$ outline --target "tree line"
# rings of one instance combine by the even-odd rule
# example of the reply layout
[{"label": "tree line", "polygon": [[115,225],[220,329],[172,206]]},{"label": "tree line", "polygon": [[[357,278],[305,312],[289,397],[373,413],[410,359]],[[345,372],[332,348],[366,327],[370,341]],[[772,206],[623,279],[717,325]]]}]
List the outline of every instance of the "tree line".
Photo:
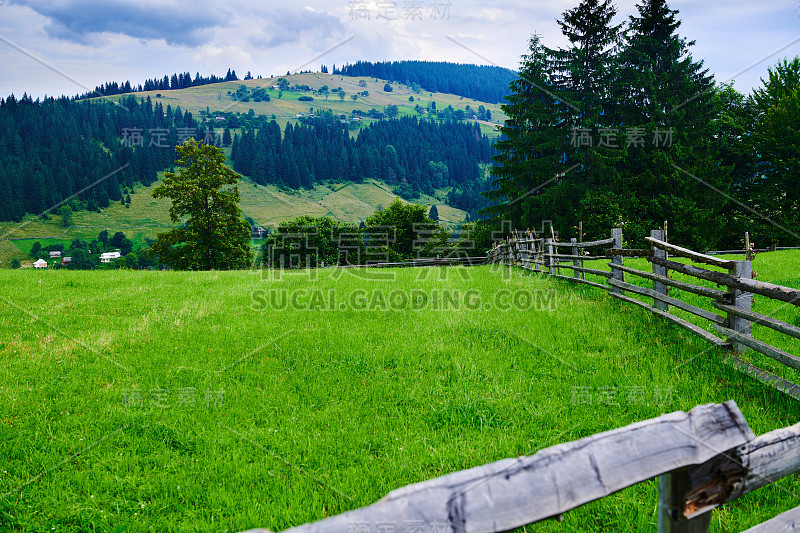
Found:
[{"label": "tree line", "polygon": [[481,132],[478,125],[447,121],[441,123],[410,117],[374,122],[361,128],[355,140],[351,137],[347,125],[329,112],[295,125],[288,123],[282,133],[276,121],[266,122],[235,136],[232,143],[231,160],[235,171],[248,176],[258,184],[275,184],[293,189],[310,188],[320,181],[362,181],[369,178],[379,179],[395,187],[403,197],[415,197],[422,193],[433,194],[434,190],[447,187],[462,187],[481,178],[483,174],[482,166],[490,164],[494,153],[491,143]]},{"label": "tree line", "polygon": [[[239,79],[234,70],[229,68],[225,76],[210,75],[206,77],[200,76],[198,71],[193,79],[189,72],[181,73],[175,73],[171,76],[166,75],[162,78],[147,79],[143,84],[132,85],[130,81],[118,82],[110,81],[97,86],[94,91],[90,91],[76,96],[76,99],[83,99],[145,91],[181,89],[209,84],[231,81],[238,81]],[[248,72],[246,79],[251,79]]]},{"label": "tree line", "polygon": [[111,202],[122,201],[126,190],[138,182],[148,185],[156,180],[157,172],[171,166],[175,157],[174,148],[184,136],[203,137],[204,131],[190,113],[157,104],[131,96],[122,99],[119,103],[79,101],[63,97],[32,100],[28,95],[18,100],[12,95],[0,101],[0,221],[20,221],[26,213],[40,214],[67,201],[74,212],[83,209],[98,210],[109,206]]},{"label": "tree line", "polygon": [[785,62],[772,71],[763,87],[747,98],[728,85],[718,84],[689,50],[693,43],[680,35],[678,13],[664,0],[640,0],[636,14],[623,23],[615,22],[616,8],[610,0],[583,0],[556,21],[569,45],[550,49],[534,34],[507,103],[503,107],[509,118],[501,130],[492,191],[486,194],[497,204],[483,211],[496,220],[508,219],[517,227],[538,229],[550,221],[563,238],[575,236],[579,220],[590,237],[606,236],[610,227],[623,226],[632,238],[639,239],[668,220],[670,239],[697,249],[741,246],[744,232],[749,230],[761,244],[777,239],[799,245],[797,238],[777,226],[798,221],[798,129],[789,125],[798,117],[798,79],[800,60]]},{"label": "tree line", "polygon": [[[430,92],[449,93],[489,103],[499,103],[510,93],[509,84],[518,77],[516,73],[504,67],[428,61],[386,61],[380,62],[358,61],[353,64],[346,64],[339,68],[333,65],[333,75],[342,75],[354,77],[372,77],[405,84],[418,90],[423,89]],[[321,67],[327,71],[327,67]]]}]

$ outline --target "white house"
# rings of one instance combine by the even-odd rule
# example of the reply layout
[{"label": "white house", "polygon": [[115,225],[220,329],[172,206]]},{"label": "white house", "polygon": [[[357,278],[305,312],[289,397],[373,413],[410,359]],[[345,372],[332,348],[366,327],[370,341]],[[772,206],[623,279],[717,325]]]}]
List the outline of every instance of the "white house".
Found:
[{"label": "white house", "polygon": [[47,268],[48,266],[48,262],[43,259],[39,259],[33,263],[34,268]]},{"label": "white house", "polygon": [[110,263],[111,259],[116,259],[121,257],[121,253],[119,251],[116,251],[112,252],[106,252],[101,254],[100,258],[100,262],[103,263]]},{"label": "white house", "polygon": [[60,251],[50,251],[49,254],[50,258],[57,258],[62,256],[62,252]]}]

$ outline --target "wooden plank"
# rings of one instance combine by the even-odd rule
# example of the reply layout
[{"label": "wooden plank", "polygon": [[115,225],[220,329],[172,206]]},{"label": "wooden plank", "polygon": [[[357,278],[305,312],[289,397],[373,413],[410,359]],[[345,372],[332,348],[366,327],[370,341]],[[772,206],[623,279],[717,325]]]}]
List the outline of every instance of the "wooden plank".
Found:
[{"label": "wooden plank", "polygon": [[650,297],[663,302],[669,304],[718,324],[725,325],[726,319],[710,311],[695,306],[674,298],[658,293],[652,289],[610,279],[608,283],[613,286],[641,295]]},{"label": "wooden plank", "polygon": [[[574,255],[578,255],[579,251],[577,246],[573,246],[569,252]],[[580,267],[581,263],[579,259],[573,259],[573,267]],[[579,278],[582,276],[579,270],[574,270],[574,277]],[[577,244],[577,238],[571,238],[571,243],[578,245]]]},{"label": "wooden plank", "polygon": [[603,252],[609,256],[637,257],[642,257],[654,255],[652,249],[607,249]]},{"label": "wooden plank", "polygon": [[550,518],[666,472],[706,462],[722,450],[730,450],[751,440],[753,434],[735,403],[699,405],[689,412],[676,412],[545,449],[531,456],[508,459],[451,474],[398,489],[372,505],[287,530],[292,533],[385,533],[388,524],[395,531],[403,531],[412,524],[427,531],[436,525],[436,530],[457,533],[489,533],[507,531]]},{"label": "wooden plank", "polygon": [[609,239],[597,240],[599,241],[583,242],[574,243],[568,242],[554,242],[553,245],[557,247],[572,247],[576,246],[579,248],[584,248],[602,246],[614,243],[614,238],[607,238]]},{"label": "wooden plank", "polygon": [[[747,337],[751,337],[751,325],[749,321],[740,317],[733,313],[727,313],[728,327],[740,335]],[[731,304],[735,307],[747,311],[751,310],[753,295],[752,293],[736,289],[731,290]],[[752,279],[752,263],[749,261],[731,261],[732,265],[729,271],[730,275],[738,279]],[[747,345],[733,341],[733,349],[738,354],[745,353],[748,349]]]},{"label": "wooden plank", "polygon": [[791,368],[800,369],[800,358],[753,338],[717,324],[712,324],[717,332],[728,337],[728,339],[742,344],[756,351],[774,359]]},{"label": "wooden plank", "polygon": [[660,282],[667,285],[696,294],[717,299],[724,299],[727,293],[716,289],[694,285],[662,276],[623,266],[619,266],[609,263],[612,268],[618,268],[623,271],[647,279]]},{"label": "wooden plank", "polygon": [[[614,242],[613,248],[618,249],[624,248],[623,243],[623,236],[621,228],[612,228],[612,238]],[[612,278],[623,283],[625,281],[624,274],[621,270],[612,270]],[[618,266],[622,266],[624,261],[622,256],[617,255],[612,257],[612,264]],[[610,292],[622,294],[618,288],[614,288]]]},{"label": "wooden plank", "polygon": [[[653,280],[653,290],[657,293],[668,297],[668,290],[669,286],[657,280]],[[663,277],[667,277],[668,273],[665,267],[652,263],[652,270],[654,275],[658,275]],[[663,311],[668,311],[669,309],[667,304],[662,299],[654,298],[654,306]],[[665,241],[665,232],[662,230],[651,230],[651,237],[661,241]],[[667,251],[653,247],[653,256],[663,259],[667,259]]]},{"label": "wooden plank", "polygon": [[737,278],[731,275],[683,264],[668,260],[663,260],[652,257],[647,260],[685,274],[740,290],[757,294],[796,305],[800,305],[800,290],[744,278]]},{"label": "wooden plank", "polygon": [[795,533],[800,532],[800,505],[777,516],[774,518],[746,530],[742,533]]},{"label": "wooden plank", "polygon": [[721,302],[713,301],[712,305],[723,311],[731,313],[751,321],[757,325],[763,325],[795,338],[800,339],[800,328],[791,324],[782,321],[756,312],[737,308],[731,305],[725,304]]},{"label": "wooden plank", "polygon": [[726,269],[731,268],[733,262],[693,251],[689,249],[677,246],[652,237],[645,237],[644,240],[653,246],[659,249],[664,250],[674,255],[688,258],[697,263],[702,263]]},{"label": "wooden plank", "polygon": [[579,255],[565,254],[545,253],[544,256],[547,257],[552,257],[553,259],[557,259],[572,260],[576,259],[583,260],[607,260],[612,258],[608,256],[585,256]]},{"label": "wooden plank", "polygon": [[609,290],[609,287],[606,285],[598,283],[592,281],[574,277],[555,274],[552,274],[551,277],[571,281],[582,283],[591,286],[605,290]]},{"label": "wooden plank", "polygon": [[726,354],[722,358],[723,362],[780,391],[796,399],[800,400],[800,385],[796,384],[742,360],[732,354]]},{"label": "wooden plank", "polygon": [[666,312],[661,311],[646,303],[624,295],[611,292],[611,296],[627,302],[635,304],[646,309],[659,316],[660,316],[689,331],[720,348],[725,348],[730,345],[724,340],[689,322]]},{"label": "wooden plank", "polygon": [[690,517],[704,513],[726,502],[732,501],[773,482],[800,471],[800,423],[792,426],[778,429],[755,438],[733,450],[718,455],[707,462],[691,469],[690,476],[692,489],[686,492],[684,515]]},{"label": "wooden plank", "polygon": [[582,272],[604,277],[609,279],[612,275],[611,271],[600,270],[576,266],[572,265],[562,264],[561,267],[564,268],[571,269],[578,272]]}]

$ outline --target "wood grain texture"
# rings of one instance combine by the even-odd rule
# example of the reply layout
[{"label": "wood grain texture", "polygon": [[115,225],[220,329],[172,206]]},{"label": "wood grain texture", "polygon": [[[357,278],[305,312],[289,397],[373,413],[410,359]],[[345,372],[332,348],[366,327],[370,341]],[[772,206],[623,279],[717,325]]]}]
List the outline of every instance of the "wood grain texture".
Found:
[{"label": "wood grain texture", "polygon": [[800,339],[800,328],[791,324],[773,318],[756,312],[737,308],[733,306],[719,302],[714,301],[711,305],[723,311],[729,312],[752,321],[755,325],[763,325],[790,336]]},{"label": "wood grain texture", "polygon": [[728,293],[715,289],[694,285],[658,275],[624,266],[620,266],[609,263],[612,268],[618,268],[624,272],[633,274],[640,277],[651,280],[660,282],[670,286],[696,294],[716,299],[725,299]]},{"label": "wood grain texture", "polygon": [[649,261],[665,266],[670,270],[674,270],[688,275],[744,291],[764,296],[796,305],[800,305],[800,290],[795,289],[751,279],[739,278],[723,273],[683,264],[668,260],[663,260],[653,257],[648,257]]},{"label": "wood grain texture", "polygon": [[702,263],[726,269],[731,268],[733,262],[731,261],[693,251],[689,249],[674,245],[652,237],[645,237],[644,240],[656,248],[664,250],[677,256],[687,258],[697,263]]},{"label": "wood grain texture", "polygon": [[[650,297],[657,301],[663,302],[674,306],[718,324],[723,325],[726,319],[714,313],[679,300],[659,293],[652,289],[639,286],[610,279],[609,284],[637,294]],[[664,312],[669,312],[657,306],[655,307]]]}]

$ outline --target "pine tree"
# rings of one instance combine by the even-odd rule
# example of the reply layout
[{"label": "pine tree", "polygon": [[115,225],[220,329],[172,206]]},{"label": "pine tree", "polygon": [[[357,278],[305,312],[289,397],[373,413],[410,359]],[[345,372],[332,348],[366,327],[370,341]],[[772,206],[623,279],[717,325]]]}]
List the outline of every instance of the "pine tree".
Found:
[{"label": "pine tree", "polygon": [[514,225],[520,227],[535,227],[537,217],[543,216],[547,203],[542,201],[545,195],[547,186],[558,181],[557,177],[565,170],[563,159],[568,135],[568,123],[560,118],[567,112],[567,105],[554,85],[550,76],[551,64],[546,50],[541,44],[538,36],[534,35],[529,41],[530,53],[523,57],[519,78],[511,84],[512,93],[502,107],[508,118],[501,128],[502,137],[495,146],[499,153],[494,157],[497,164],[492,170],[494,189],[484,193],[488,198],[497,202],[494,206],[486,208],[483,213],[493,218],[508,220]]},{"label": "pine tree", "polygon": [[628,90],[621,100],[620,112],[628,132],[635,128],[645,135],[637,145],[626,146],[626,154],[622,164],[624,178],[616,189],[616,197],[634,199],[621,208],[640,235],[661,226],[663,220],[670,220],[670,235],[678,242],[700,248],[712,246],[718,242],[726,222],[722,212],[727,200],[707,186],[728,189],[731,172],[717,161],[712,144],[712,99],[714,92],[713,80],[701,62],[695,62],[688,49],[695,43],[679,36],[677,32],[681,24],[677,17],[678,11],[671,9],[665,0],[644,0],[637,5],[638,15],[630,17],[630,30],[621,59],[621,84]]}]

